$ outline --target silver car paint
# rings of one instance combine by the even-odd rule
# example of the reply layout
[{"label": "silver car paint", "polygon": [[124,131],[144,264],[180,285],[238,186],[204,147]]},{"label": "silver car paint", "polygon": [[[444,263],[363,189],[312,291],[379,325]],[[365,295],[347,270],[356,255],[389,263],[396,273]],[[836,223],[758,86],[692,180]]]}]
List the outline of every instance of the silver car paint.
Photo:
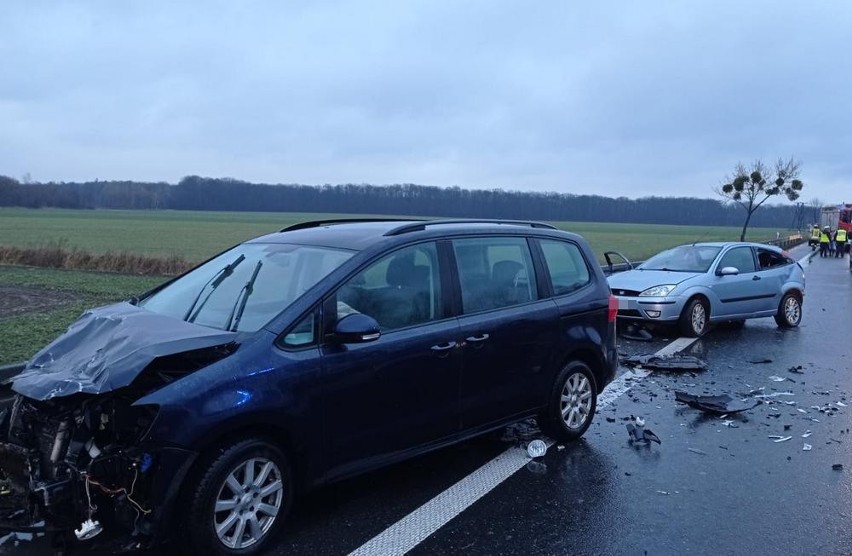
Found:
[{"label": "silver car paint", "polygon": [[[781,254],[780,249],[761,244],[733,242],[719,245],[725,245],[706,273],[669,272],[663,271],[633,270],[613,275],[608,278],[611,287],[619,302],[619,312],[626,310],[638,311],[641,317],[619,317],[634,320],[645,320],[650,322],[675,321],[679,318],[687,302],[697,295],[703,296],[710,303],[710,321],[721,321],[774,316],[777,312],[780,301],[784,294],[794,289],[804,295],[804,273],[800,265],[796,263],[734,275],[720,276],[715,274],[721,260],[730,249],[739,246],[768,249]],[[618,296],[618,290],[632,290],[640,292],[652,287],[666,284],[677,284],[676,288],[666,297],[634,296]],[[660,311],[660,316],[651,318],[646,311]]]}]

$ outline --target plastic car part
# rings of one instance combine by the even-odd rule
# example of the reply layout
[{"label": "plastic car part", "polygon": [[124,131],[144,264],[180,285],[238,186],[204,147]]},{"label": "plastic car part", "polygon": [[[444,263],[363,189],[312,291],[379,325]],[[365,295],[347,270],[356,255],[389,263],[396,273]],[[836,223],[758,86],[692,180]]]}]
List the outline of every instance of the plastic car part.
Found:
[{"label": "plastic car part", "polygon": [[701,396],[693,395],[680,391],[675,391],[675,398],[677,402],[683,403],[700,410],[708,413],[721,415],[741,412],[756,407],[761,402],[750,402],[737,400],[726,394],[714,396]]},{"label": "plastic car part", "polygon": [[83,541],[88,540],[93,538],[102,532],[103,528],[97,520],[88,519],[82,523],[80,529],[75,529],[74,532],[78,540]]},{"label": "plastic car part", "polygon": [[639,355],[621,358],[620,363],[626,366],[631,367],[641,366],[646,369],[653,370],[678,371],[702,371],[707,369],[707,364],[702,360],[694,356],[678,354],[663,356],[652,354],[654,355]]},{"label": "plastic car part", "polygon": [[530,458],[537,458],[542,457],[546,454],[547,450],[547,446],[545,442],[539,439],[535,439],[530,442],[527,446],[527,453]]}]

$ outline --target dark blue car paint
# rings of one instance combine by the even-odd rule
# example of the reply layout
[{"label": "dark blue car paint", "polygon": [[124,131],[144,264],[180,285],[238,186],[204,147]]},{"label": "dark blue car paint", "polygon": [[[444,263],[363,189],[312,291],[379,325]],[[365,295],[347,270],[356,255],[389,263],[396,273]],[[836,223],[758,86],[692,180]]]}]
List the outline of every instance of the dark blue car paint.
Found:
[{"label": "dark blue car paint", "polygon": [[[470,232],[429,231],[417,234],[416,242],[400,235],[383,241],[350,241],[349,248],[370,245],[317,284],[258,333],[242,339],[240,348],[231,356],[139,400],[137,404],[159,404],[161,412],[149,436],[159,442],[201,450],[237,429],[251,431],[253,423],[279,430],[307,460],[301,466],[308,484],[322,483],[407,457],[419,447],[442,445],[464,435],[464,429],[485,430],[521,416],[534,415],[544,405],[549,388],[562,365],[574,355],[587,360],[595,372],[600,389],[613,379],[615,367],[614,335],[607,331],[607,291],[602,273],[591,265],[593,283],[572,294],[471,315],[464,315],[385,334],[374,343],[342,345],[326,341],[321,347],[289,352],[273,347],[275,337],[306,313],[319,307],[323,298],[365,266],[392,250],[429,240],[471,237]],[[569,234],[511,229],[479,231],[478,236],[517,234],[564,239]],[[457,284],[445,276],[447,306],[455,314],[461,313]],[[459,343],[449,357],[439,358],[430,347],[452,341]],[[490,337],[480,348],[465,340],[486,332]],[[284,241],[279,233],[252,241]],[[402,349],[405,354],[388,361],[389,350]],[[588,261],[595,258],[578,240]],[[310,237],[311,229],[286,234],[295,234]],[[446,273],[446,259],[442,259],[442,271]]]},{"label": "dark blue car paint", "polygon": [[[164,523],[174,513],[181,482],[189,482],[201,455],[228,438],[262,435],[282,443],[294,466],[299,484],[311,486],[347,477],[464,439],[540,412],[546,404],[557,375],[566,362],[582,358],[593,370],[599,391],[614,378],[616,363],[614,323],[608,321],[609,287],[588,245],[575,234],[514,226],[481,225],[473,233],[468,225],[431,226],[424,231],[385,237],[381,234],[398,224],[372,223],[307,229],[264,236],[251,242],[291,242],[360,250],[347,261],[321,280],[257,332],[235,334],[236,350],[231,355],[140,398],[134,405],[157,406],[157,417],[141,444],[155,455],[156,479],[150,497]],[[445,319],[387,333],[371,343],[341,344],[328,335],[333,327],[322,307],[338,287],[368,265],[396,249],[427,241],[437,241]],[[460,292],[449,241],[456,237],[508,236],[527,236],[532,252],[539,299],[522,304],[463,316]],[[551,286],[534,237],[567,240],[577,244],[589,265],[591,283],[570,294],[551,298]],[[278,339],[311,311],[317,315],[317,344],[301,349],[281,349]]]}]

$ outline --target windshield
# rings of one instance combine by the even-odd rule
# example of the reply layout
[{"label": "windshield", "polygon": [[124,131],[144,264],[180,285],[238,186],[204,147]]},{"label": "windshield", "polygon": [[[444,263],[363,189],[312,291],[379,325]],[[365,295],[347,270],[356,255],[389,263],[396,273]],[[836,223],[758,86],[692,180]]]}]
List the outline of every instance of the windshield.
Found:
[{"label": "windshield", "polygon": [[150,311],[218,329],[244,331],[257,331],[306,291],[352,256],[354,252],[332,248],[281,244],[252,244],[241,245],[218,256],[141,301],[139,305]]},{"label": "windshield", "polygon": [[698,272],[703,273],[707,271],[720,251],[721,247],[702,245],[683,245],[662,252],[647,260],[637,268],[643,270],[658,270],[684,272]]}]

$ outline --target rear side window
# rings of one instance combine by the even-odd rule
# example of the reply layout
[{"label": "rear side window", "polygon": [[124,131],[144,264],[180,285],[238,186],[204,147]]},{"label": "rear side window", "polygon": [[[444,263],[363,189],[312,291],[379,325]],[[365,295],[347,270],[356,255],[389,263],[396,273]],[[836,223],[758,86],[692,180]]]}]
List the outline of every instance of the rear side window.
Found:
[{"label": "rear side window", "polygon": [[759,263],[761,270],[789,264],[793,261],[779,253],[768,249],[758,248],[757,250]]},{"label": "rear side window", "polygon": [[463,312],[467,314],[475,312],[520,304],[537,299],[535,279],[530,251],[525,238],[490,237],[453,240],[453,246],[458,269],[462,298]]},{"label": "rear side window", "polygon": [[584,258],[578,247],[574,243],[552,240],[542,240],[540,243],[551,281],[554,293],[557,296],[570,293],[582,287],[590,282],[590,274]]}]

